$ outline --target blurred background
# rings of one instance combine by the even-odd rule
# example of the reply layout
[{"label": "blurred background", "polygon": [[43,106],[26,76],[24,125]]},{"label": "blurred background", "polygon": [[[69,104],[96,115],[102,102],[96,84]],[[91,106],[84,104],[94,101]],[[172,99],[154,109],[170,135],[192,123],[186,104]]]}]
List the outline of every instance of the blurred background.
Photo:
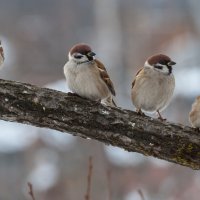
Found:
[{"label": "blurred background", "polygon": [[[63,67],[67,59],[67,55],[71,46],[79,42],[90,43],[97,55],[106,66],[113,82],[117,93],[116,101],[119,106],[128,109],[134,110],[130,98],[131,81],[138,69],[143,66],[146,58],[156,53],[165,53],[178,63],[174,68],[174,72],[176,79],[176,87],[174,96],[170,106],[162,113],[170,121],[188,125],[188,114],[195,97],[200,94],[200,1],[196,0],[84,0],[18,0],[12,1],[0,0],[0,38],[4,47],[6,60],[3,69],[0,74],[0,78],[26,82],[67,92],[69,91],[64,80]],[[92,190],[91,199],[102,200],[141,200],[138,189],[142,190],[146,200],[199,200],[200,186],[200,173],[187,168],[136,153],[129,153],[115,147],[107,146],[95,141],[81,139],[73,136],[46,129],[41,129],[19,124],[0,121],[0,199],[4,200],[23,199],[29,200],[27,182],[31,182],[34,188],[34,192],[37,200],[75,200],[84,199],[87,186],[88,160],[89,156],[93,156],[93,163]],[[113,195],[109,198],[109,193]]]}]

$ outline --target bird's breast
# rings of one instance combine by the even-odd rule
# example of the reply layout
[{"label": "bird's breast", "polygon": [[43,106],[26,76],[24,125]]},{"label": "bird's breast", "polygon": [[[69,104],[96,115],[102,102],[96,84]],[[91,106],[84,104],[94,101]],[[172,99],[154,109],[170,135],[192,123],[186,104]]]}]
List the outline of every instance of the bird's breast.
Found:
[{"label": "bird's breast", "polygon": [[71,90],[81,96],[91,99],[95,100],[99,100],[108,96],[109,94],[109,90],[108,88],[101,78],[99,74],[98,70],[95,69],[95,66],[89,65],[83,65],[73,68],[69,67],[66,69],[65,70],[65,74],[68,85]]},{"label": "bird's breast", "polygon": [[174,90],[175,84],[174,76],[173,75],[167,76],[166,75],[160,76],[151,76],[145,75],[143,76],[138,76],[136,79],[135,84],[132,90],[132,100],[136,107],[143,107],[144,110],[149,111],[154,111],[158,109],[163,109],[168,103],[172,96]]}]

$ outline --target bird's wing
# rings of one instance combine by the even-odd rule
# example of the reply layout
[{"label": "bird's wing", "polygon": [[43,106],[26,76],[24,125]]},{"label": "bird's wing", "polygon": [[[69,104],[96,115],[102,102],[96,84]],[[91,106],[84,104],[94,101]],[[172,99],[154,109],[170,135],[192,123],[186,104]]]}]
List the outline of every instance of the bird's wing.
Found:
[{"label": "bird's wing", "polygon": [[110,78],[104,65],[99,60],[95,59],[95,62],[98,69],[101,77],[102,79],[106,84],[113,96],[115,96],[115,92],[113,84]]},{"label": "bird's wing", "polygon": [[0,43],[0,54],[4,61],[4,54],[3,47],[1,45],[1,40]]},{"label": "bird's wing", "polygon": [[136,74],[134,79],[132,83],[132,89],[134,87],[136,80],[137,77],[142,75],[144,73],[144,69],[142,68],[139,70],[138,71]]}]

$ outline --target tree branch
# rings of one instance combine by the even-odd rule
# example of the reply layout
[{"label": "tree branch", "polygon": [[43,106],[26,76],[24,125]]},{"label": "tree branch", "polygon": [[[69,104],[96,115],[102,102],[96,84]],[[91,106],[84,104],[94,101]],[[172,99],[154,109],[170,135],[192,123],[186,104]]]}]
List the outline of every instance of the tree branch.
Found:
[{"label": "tree branch", "polygon": [[12,81],[0,80],[0,119],[10,121],[34,125],[32,126],[44,127],[68,133],[85,138],[95,139],[104,143],[119,147],[131,152],[138,152],[148,156],[152,156],[195,169],[200,169],[200,133],[189,127],[161,121],[147,117],[139,116],[134,112],[117,108],[106,107],[97,102],[92,101],[75,96],[71,94],[67,94],[53,90],[44,88],[40,88],[32,85]]}]

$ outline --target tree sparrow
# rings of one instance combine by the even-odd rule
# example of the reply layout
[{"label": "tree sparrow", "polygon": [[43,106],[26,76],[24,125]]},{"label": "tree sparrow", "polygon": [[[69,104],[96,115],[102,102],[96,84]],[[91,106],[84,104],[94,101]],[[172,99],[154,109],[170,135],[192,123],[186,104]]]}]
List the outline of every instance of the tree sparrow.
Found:
[{"label": "tree sparrow", "polygon": [[0,65],[1,67],[4,61],[4,52],[1,44],[1,40],[0,43]]},{"label": "tree sparrow", "polygon": [[138,72],[132,84],[131,95],[133,104],[134,104],[137,110],[136,110],[139,114],[143,114],[142,110],[148,112],[153,112],[151,113],[157,112],[160,120],[166,120],[161,117],[160,111],[164,110],[167,106],[172,97],[175,86],[175,81],[174,77],[172,73],[172,66],[177,64],[171,60],[168,56],[160,54],[148,58],[144,65],[144,67],[140,70]]},{"label": "tree sparrow", "polygon": [[200,129],[200,96],[198,96],[192,106],[191,112],[189,114],[189,120],[191,124],[193,127],[198,129],[199,131]]},{"label": "tree sparrow", "polygon": [[70,49],[68,56],[68,61],[64,67],[64,72],[68,86],[72,91],[78,95],[92,100],[99,101],[109,106],[117,106],[113,100],[113,96],[115,96],[115,92],[113,84],[109,77],[105,67],[101,62],[94,57],[96,54],[92,51],[91,47],[83,43],[79,43],[81,44],[77,44]]}]

